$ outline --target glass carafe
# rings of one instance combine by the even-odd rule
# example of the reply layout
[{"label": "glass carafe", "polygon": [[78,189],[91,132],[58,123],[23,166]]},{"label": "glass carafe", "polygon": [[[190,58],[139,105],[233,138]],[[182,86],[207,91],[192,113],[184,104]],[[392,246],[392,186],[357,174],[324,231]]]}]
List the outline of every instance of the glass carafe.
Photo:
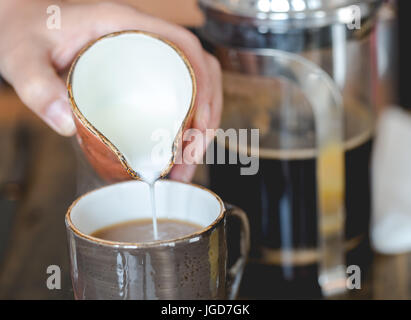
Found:
[{"label": "glass carafe", "polygon": [[[372,40],[374,17],[380,1],[293,1],[289,0],[273,1],[212,1],[202,0],[206,21],[199,34],[218,58],[224,70],[224,107],[222,125],[224,129],[258,128],[260,132],[258,153],[259,169],[257,175],[245,176],[240,174],[239,165],[210,165],[210,181],[212,189],[248,212],[251,225],[252,250],[249,265],[244,278],[241,293],[244,297],[269,298],[273,297],[310,298],[344,292],[351,265],[359,266],[362,272],[369,261],[370,255],[368,240],[370,209],[370,185],[369,164],[374,126],[375,80],[373,76],[375,52]],[[250,146],[238,146],[237,150],[217,144],[227,154],[253,151]],[[354,18],[359,18],[359,29]]]}]

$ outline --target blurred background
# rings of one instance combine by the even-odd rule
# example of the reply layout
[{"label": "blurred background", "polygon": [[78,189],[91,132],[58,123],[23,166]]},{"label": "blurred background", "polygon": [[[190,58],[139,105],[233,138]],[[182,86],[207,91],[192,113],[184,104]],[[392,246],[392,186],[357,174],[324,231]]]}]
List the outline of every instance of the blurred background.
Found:
[{"label": "blurred background", "polygon": [[[407,32],[410,28],[406,0],[390,1],[368,0],[361,1],[281,0],[201,0],[131,0],[125,1],[148,13],[187,27],[199,36],[204,46],[218,58],[224,71],[224,107],[222,128],[260,128],[260,172],[254,177],[239,176],[239,167],[226,165],[203,165],[198,167],[195,182],[211,188],[225,200],[243,208],[249,216],[252,230],[252,252],[242,285],[240,298],[276,298],[411,299],[411,204],[408,196],[411,191],[411,114],[411,95],[407,79],[410,66],[410,49],[407,45]],[[78,195],[105,183],[96,176],[78,148],[76,140],[58,136],[21,103],[11,87],[1,80],[0,92],[0,299],[73,299],[64,218],[67,208]],[[343,100],[341,117],[343,137],[340,143],[345,155],[345,182],[342,188],[344,211],[338,221],[344,221],[318,231],[317,226],[333,200],[319,189],[321,162],[332,168],[339,168],[330,154],[315,151],[319,123],[329,123],[330,117],[317,114],[323,92],[334,90],[342,95]],[[336,268],[344,264],[361,267],[361,288],[344,292],[339,290],[346,271]],[[62,289],[49,291],[46,286],[48,265],[59,265],[62,271]],[[323,71],[315,88],[310,88],[303,79]],[[318,248],[327,252],[327,260],[318,254]],[[332,90],[322,85],[332,79]],[[233,151],[219,145],[227,154]]]}]

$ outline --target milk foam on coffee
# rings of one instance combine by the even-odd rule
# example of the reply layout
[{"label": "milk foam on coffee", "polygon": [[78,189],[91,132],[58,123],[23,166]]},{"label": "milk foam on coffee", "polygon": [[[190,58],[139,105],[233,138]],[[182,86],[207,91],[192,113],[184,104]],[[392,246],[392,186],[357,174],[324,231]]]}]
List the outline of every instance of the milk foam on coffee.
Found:
[{"label": "milk foam on coffee", "polygon": [[191,106],[194,90],[194,83],[189,69],[183,59],[173,47],[154,37],[138,33],[127,33],[102,39],[87,49],[78,60],[73,74],[72,83],[73,96],[79,109],[85,118],[117,148],[132,169],[146,181],[150,183],[154,182],[171,163],[173,142]]},{"label": "milk foam on coffee", "polygon": [[[136,220],[129,221],[122,223],[112,225],[98,230],[93,233],[92,236],[102,239],[107,240],[125,242],[144,242],[151,241],[156,238],[154,234],[150,219],[138,219]],[[159,227],[157,239],[162,240],[176,239],[201,230],[202,226],[184,221],[172,219],[158,219],[158,227]]]}]

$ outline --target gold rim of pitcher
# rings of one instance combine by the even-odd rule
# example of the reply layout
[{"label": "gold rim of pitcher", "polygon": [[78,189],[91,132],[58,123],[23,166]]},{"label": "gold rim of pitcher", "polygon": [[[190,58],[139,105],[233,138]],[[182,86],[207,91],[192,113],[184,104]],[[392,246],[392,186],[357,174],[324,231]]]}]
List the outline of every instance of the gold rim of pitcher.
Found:
[{"label": "gold rim of pitcher", "polygon": [[196,98],[197,87],[194,69],[186,56],[181,49],[179,49],[177,45],[157,34],[145,31],[137,30],[124,30],[107,34],[89,42],[88,44],[81,49],[73,61],[68,74],[67,85],[69,99],[73,113],[86,128],[88,130],[94,135],[98,137],[116,156],[124,168],[131,177],[138,180],[141,180],[140,175],[135,171],[131,167],[123,155],[116,146],[89,122],[82,113],[76,103],[72,90],[72,77],[77,63],[84,53],[92,46],[103,39],[113,37],[124,34],[133,34],[131,33],[142,34],[154,38],[161,41],[169,46],[178,54],[185,64],[190,74],[192,82],[192,95],[189,109],[178,131],[172,146],[172,157],[167,167],[161,172],[160,177],[161,178],[165,177],[170,171],[174,164],[177,153],[178,147],[182,137],[183,131],[187,124],[190,120],[192,115]]},{"label": "gold rim of pitcher", "polygon": [[[184,242],[193,238],[201,236],[217,227],[217,226],[224,217],[227,210],[226,209],[223,201],[216,193],[200,185],[189,182],[174,181],[171,183],[178,183],[188,185],[198,189],[202,189],[212,195],[218,202],[220,206],[220,211],[216,219],[212,223],[196,232],[188,234],[184,236],[172,239],[151,241],[147,242],[126,242],[107,240],[101,239],[81,232],[74,224],[71,219],[71,213],[73,209],[78,203],[81,200],[87,196],[104,188],[112,186],[116,184],[100,187],[86,193],[77,198],[69,207],[65,216],[65,222],[69,229],[75,234],[81,238],[101,245],[106,245],[111,247],[115,246],[125,248],[125,247],[136,248],[153,247],[169,245]],[[134,181],[117,182],[117,184],[127,183],[137,183]],[[137,182],[142,183],[144,182]]]}]

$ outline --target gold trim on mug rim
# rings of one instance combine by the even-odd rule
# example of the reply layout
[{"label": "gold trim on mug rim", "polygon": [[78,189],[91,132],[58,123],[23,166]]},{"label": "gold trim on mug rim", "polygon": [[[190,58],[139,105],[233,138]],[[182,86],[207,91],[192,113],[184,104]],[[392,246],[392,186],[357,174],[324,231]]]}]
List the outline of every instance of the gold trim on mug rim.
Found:
[{"label": "gold trim on mug rim", "polygon": [[72,90],[72,81],[74,70],[79,60],[86,51],[99,41],[109,38],[125,34],[141,34],[158,40],[164,43],[173,49],[179,56],[182,59],[188,70],[192,81],[192,95],[189,109],[177,133],[172,146],[172,157],[170,162],[166,168],[161,172],[160,177],[161,178],[165,177],[170,171],[174,163],[180,139],[182,138],[183,130],[192,116],[196,98],[197,88],[196,80],[194,70],[188,59],[181,49],[179,49],[177,45],[157,34],[145,31],[137,30],[125,30],[114,32],[101,36],[85,45],[79,52],[73,61],[70,68],[67,79],[67,83],[68,95],[72,110],[73,113],[85,127],[88,130],[107,146],[116,156],[124,168],[131,177],[137,180],[142,180],[139,174],[133,170],[119,149],[87,120],[82,113],[76,103]]},{"label": "gold trim on mug rim", "polygon": [[95,244],[103,245],[111,247],[132,248],[160,247],[187,241],[193,238],[198,237],[217,227],[217,226],[224,217],[227,211],[221,198],[214,192],[202,186],[189,182],[185,182],[169,180],[161,180],[164,181],[168,181],[174,183],[182,184],[206,191],[214,197],[218,202],[220,206],[220,211],[216,219],[212,223],[198,231],[181,237],[167,240],[162,240],[136,243],[106,240],[91,236],[80,231],[74,224],[71,219],[71,213],[73,209],[78,203],[82,199],[89,195],[102,189],[120,184],[131,183],[146,183],[142,181],[131,180],[116,183],[97,188],[86,193],[77,198],[69,207],[65,216],[66,225],[68,229],[82,239],[87,240]]}]

